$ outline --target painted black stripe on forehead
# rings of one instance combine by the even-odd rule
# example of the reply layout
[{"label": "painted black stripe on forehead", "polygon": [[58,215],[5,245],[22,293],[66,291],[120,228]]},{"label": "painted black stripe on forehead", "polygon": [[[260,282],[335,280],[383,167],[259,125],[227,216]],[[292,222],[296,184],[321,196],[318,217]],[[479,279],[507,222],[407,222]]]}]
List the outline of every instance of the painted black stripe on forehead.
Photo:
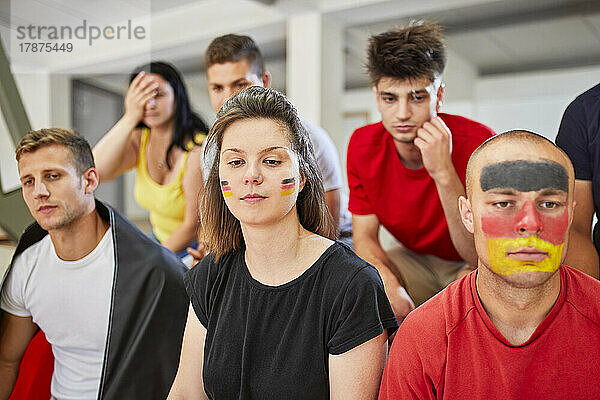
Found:
[{"label": "painted black stripe on forehead", "polygon": [[508,161],[485,166],[482,170],[480,180],[480,184],[483,191],[499,188],[508,188],[523,192],[540,190],[545,189],[556,189],[568,192],[568,175],[566,169],[558,163],[551,161],[524,161]]}]

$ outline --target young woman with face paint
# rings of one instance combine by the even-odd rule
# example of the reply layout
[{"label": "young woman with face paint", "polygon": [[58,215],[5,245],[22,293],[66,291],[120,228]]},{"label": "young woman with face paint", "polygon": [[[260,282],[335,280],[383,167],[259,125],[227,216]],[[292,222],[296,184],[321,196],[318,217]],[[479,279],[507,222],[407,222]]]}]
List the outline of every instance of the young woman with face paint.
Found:
[{"label": "young woman with face paint", "polygon": [[125,114],[93,149],[99,175],[102,182],[114,179],[130,169],[136,167],[135,199],[141,206],[149,211],[153,237],[162,244],[182,257],[187,255],[186,246],[197,246],[198,217],[197,212],[197,200],[202,188],[201,161],[201,145],[209,128],[191,109],[184,83],[178,71],[172,65],[162,62],[154,62],[137,68],[131,75],[129,88],[125,100]]},{"label": "young woman with face paint", "polygon": [[172,399],[204,398],[319,399],[335,398],[354,399],[375,399],[387,349],[387,338],[398,326],[376,270],[344,246],[329,239],[335,235],[326,206],[322,185],[308,136],[299,121],[295,110],[285,97],[274,90],[251,86],[227,101],[220,111],[208,138],[205,159],[211,166],[201,203],[203,232],[207,243],[214,252],[190,270],[184,278],[191,303],[178,373],[171,392]]}]

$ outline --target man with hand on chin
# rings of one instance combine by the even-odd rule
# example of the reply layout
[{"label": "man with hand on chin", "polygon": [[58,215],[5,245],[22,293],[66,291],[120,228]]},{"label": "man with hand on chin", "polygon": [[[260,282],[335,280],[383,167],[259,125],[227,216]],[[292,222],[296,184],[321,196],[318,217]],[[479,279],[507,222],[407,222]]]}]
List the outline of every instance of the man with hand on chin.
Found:
[{"label": "man with hand on chin", "polygon": [[[349,143],[347,159],[348,177],[350,192],[349,209],[352,214],[354,247],[357,254],[375,266],[384,280],[386,292],[400,322],[417,305],[421,304],[475,264],[476,258],[472,235],[462,225],[457,207],[458,197],[464,194],[464,174],[469,157],[474,149],[494,134],[488,127],[463,117],[447,114],[437,114],[445,91],[440,79],[445,65],[445,52],[441,27],[433,23],[420,23],[395,31],[387,32],[371,37],[368,52],[368,68],[382,122],[356,129]],[[382,248],[378,236],[380,226],[384,226],[397,240],[399,245],[386,251]]]},{"label": "man with hand on chin", "polygon": [[490,139],[473,153],[467,169],[467,198],[461,197],[459,203],[461,218],[467,230],[473,234],[478,257],[478,270],[449,285],[446,289],[409,315],[400,328],[391,349],[381,386],[379,399],[566,399],[585,399],[600,398],[600,388],[597,384],[597,366],[600,359],[600,283],[582,272],[560,264],[565,257],[573,213],[574,172],[569,157],[550,141],[531,132],[511,131]]}]

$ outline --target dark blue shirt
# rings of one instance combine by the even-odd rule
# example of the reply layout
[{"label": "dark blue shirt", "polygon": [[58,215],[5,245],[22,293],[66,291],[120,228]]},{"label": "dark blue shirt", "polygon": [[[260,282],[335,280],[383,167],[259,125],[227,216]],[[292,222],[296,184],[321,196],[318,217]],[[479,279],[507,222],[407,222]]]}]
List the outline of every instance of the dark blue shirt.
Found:
[{"label": "dark blue shirt", "polygon": [[[576,179],[581,180],[591,181],[595,213],[599,216],[600,204],[600,83],[577,97],[566,109],[562,119],[556,140],[556,144],[566,152],[573,163]],[[598,223],[594,226],[594,243],[600,253],[600,227]]]}]

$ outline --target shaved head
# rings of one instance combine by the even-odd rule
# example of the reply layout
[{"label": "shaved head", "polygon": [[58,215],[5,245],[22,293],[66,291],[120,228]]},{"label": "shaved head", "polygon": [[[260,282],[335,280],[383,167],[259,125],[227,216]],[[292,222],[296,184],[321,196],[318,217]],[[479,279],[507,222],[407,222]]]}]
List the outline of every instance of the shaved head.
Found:
[{"label": "shaved head", "polygon": [[[574,179],[574,171],[570,160],[566,154],[552,142],[544,137],[533,132],[522,130],[514,130],[499,134],[489,139],[476,149],[471,156],[466,171],[466,191],[468,198],[472,197],[474,185],[480,187],[484,190],[491,185],[508,185],[507,180],[513,180],[515,188],[521,191],[536,190],[538,186],[551,187],[568,192],[571,198]],[[492,163],[496,167],[491,167]]]},{"label": "shaved head", "polygon": [[554,276],[564,257],[568,242],[568,234],[572,220],[574,176],[572,164],[564,152],[548,139],[532,132],[517,130],[503,133],[489,139],[473,152],[466,169],[466,189],[468,198],[459,198],[459,208],[465,228],[473,234],[480,267],[485,266],[483,275],[513,287],[528,288],[543,285]]}]

